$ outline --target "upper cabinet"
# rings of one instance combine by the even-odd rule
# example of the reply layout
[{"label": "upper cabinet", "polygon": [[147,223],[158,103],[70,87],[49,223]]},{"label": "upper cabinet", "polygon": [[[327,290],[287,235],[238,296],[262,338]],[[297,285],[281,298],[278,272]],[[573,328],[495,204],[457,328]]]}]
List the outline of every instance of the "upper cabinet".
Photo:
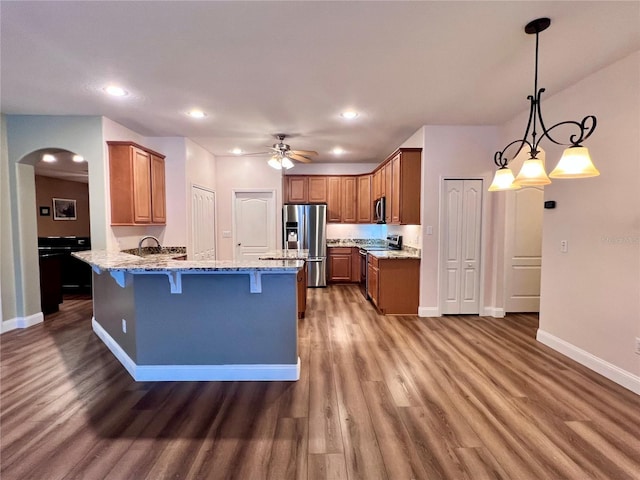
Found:
[{"label": "upper cabinet", "polygon": [[296,204],[305,204],[309,202],[308,180],[308,176],[284,176],[284,183],[286,194],[283,198],[285,199],[285,203]]},{"label": "upper cabinet", "polygon": [[165,162],[163,155],[141,146],[132,142],[107,142],[109,149],[110,192],[111,202],[111,225],[120,225],[166,224]]},{"label": "upper cabinet", "polygon": [[358,177],[358,198],[357,223],[372,223],[372,197],[371,193],[372,175],[363,175]]},{"label": "upper cabinet", "polygon": [[373,223],[373,201],[384,196],[386,200],[385,222],[389,224],[420,224],[421,148],[401,148],[395,152],[371,174],[330,176],[320,175],[284,175],[283,180],[283,203],[298,204],[327,203],[327,223]]},{"label": "upper cabinet", "polygon": [[391,172],[390,193],[386,191],[387,205],[387,211],[391,218],[386,222],[393,224],[411,224],[416,225],[420,224],[420,214],[421,158],[421,149],[399,149],[390,158],[385,166],[385,170],[388,174],[389,163]]}]

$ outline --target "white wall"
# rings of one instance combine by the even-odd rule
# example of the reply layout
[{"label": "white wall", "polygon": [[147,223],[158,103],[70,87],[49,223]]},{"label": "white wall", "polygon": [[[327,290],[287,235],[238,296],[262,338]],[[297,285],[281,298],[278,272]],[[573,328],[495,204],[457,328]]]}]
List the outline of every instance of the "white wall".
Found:
[{"label": "white wall", "polygon": [[[574,86],[543,101],[543,112],[547,122],[552,124],[562,120],[580,119],[587,114],[596,114],[598,124],[593,136],[585,142],[601,175],[594,178],[575,180],[557,180],[545,188],[545,200],[556,200],[557,209],[545,211],[543,227],[543,251],[539,339],[585,363],[596,362],[591,367],[624,384],[625,371],[636,378],[626,376],[627,386],[640,394],[640,356],[634,354],[635,337],[640,336],[640,53],[636,53],[586,78]],[[546,157],[552,168],[561,154],[560,149],[549,146]],[[562,254],[559,248],[560,240],[568,240],[569,252]]]},{"label": "white wall", "polygon": [[[493,176],[493,155],[499,142],[499,131],[498,127],[476,126],[425,126],[423,130],[424,134],[424,146],[422,162],[422,254],[420,286],[420,314],[426,316],[439,315],[439,283],[440,193],[444,178],[470,178],[483,179],[485,194],[483,198],[481,266],[483,272],[481,308],[492,308],[492,289],[495,273],[491,252],[492,246],[491,241],[493,197],[486,191]],[[427,225],[434,229],[432,235],[425,235]]]},{"label": "white wall", "polygon": [[224,231],[233,232],[233,190],[267,189],[276,191],[276,220],[277,246],[281,246],[282,230],[282,171],[273,169],[267,165],[268,158],[262,157],[220,156],[216,158],[215,174],[216,178],[216,199],[218,216],[217,221],[217,260],[228,260],[233,259],[234,246],[232,237],[223,237]]},{"label": "white wall", "polygon": [[[356,175],[370,173],[377,167],[378,163],[341,163],[337,162],[331,163],[316,163],[302,164],[296,162],[294,167],[286,171],[285,175]],[[268,157],[263,161],[267,162]]]},{"label": "white wall", "polygon": [[[103,116],[102,123],[103,146],[106,169],[104,173],[105,191],[104,199],[106,212],[107,244],[107,250],[123,250],[137,247],[140,238],[146,235],[152,235],[159,239],[163,246],[185,246],[187,242],[187,217],[185,213],[187,207],[185,162],[186,164],[186,154],[185,137],[146,137],[115,122]],[[108,163],[108,141],[129,141],[134,142],[165,155],[165,181],[167,204],[167,221],[166,226],[110,226],[110,197]]]}]

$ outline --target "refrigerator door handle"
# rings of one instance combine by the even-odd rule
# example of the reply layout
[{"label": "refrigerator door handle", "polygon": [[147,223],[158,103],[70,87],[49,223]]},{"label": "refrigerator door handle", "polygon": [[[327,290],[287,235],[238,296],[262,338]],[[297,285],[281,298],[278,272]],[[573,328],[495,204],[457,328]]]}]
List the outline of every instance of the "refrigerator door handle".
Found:
[{"label": "refrigerator door handle", "polygon": [[311,262],[319,263],[321,262],[325,259],[321,257],[319,258],[309,258],[304,261]]}]

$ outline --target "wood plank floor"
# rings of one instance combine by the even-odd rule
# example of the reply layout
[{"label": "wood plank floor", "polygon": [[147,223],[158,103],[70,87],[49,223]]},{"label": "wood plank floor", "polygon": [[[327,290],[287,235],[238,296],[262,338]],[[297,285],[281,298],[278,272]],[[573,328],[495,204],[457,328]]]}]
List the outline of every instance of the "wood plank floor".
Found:
[{"label": "wood plank floor", "polygon": [[299,382],[134,382],[91,330],[92,302],[81,297],[65,299],[61,311],[47,318],[44,324],[0,336],[1,357],[0,476],[1,480],[103,479],[398,479],[640,479],[640,398],[535,341],[537,318],[531,315],[511,315],[504,319],[463,316],[422,319],[410,316],[386,317],[377,315],[355,286],[335,286],[324,289],[310,289],[307,316],[299,322],[299,350],[302,374]]}]

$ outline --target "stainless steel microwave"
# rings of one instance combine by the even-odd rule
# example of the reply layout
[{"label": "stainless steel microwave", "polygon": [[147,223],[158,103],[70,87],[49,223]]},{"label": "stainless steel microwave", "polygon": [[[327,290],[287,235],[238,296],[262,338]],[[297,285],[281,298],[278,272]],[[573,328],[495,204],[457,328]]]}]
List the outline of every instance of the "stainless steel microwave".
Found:
[{"label": "stainless steel microwave", "polygon": [[384,196],[379,198],[374,201],[373,211],[374,217],[373,219],[376,224],[382,224],[386,223],[385,219],[386,211],[386,200]]}]

